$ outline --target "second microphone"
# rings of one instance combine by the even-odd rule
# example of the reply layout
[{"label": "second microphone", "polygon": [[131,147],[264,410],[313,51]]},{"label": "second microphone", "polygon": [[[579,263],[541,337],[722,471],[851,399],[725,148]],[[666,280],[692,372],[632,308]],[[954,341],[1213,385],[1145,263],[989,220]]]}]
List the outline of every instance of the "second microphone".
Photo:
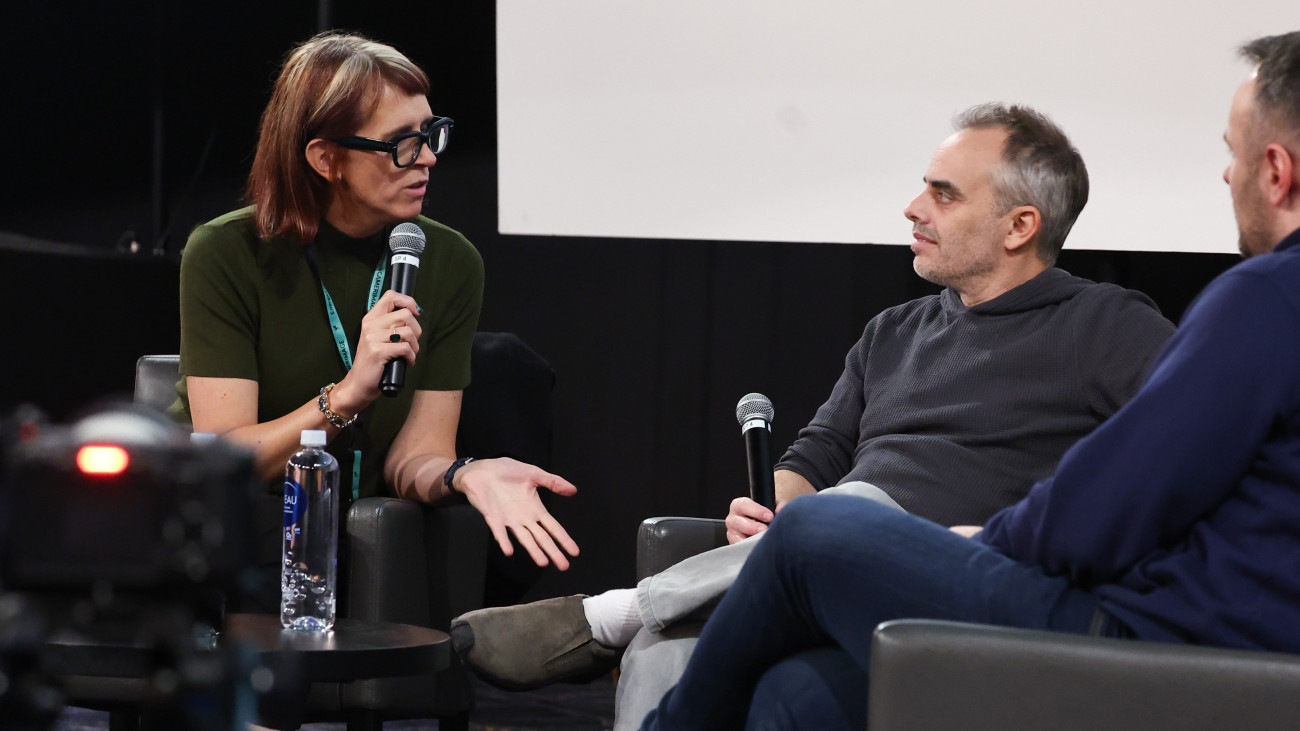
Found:
[{"label": "second microphone", "polygon": [[757,392],[744,395],[737,405],[736,418],[741,426],[745,441],[748,463],[748,471],[751,499],[765,507],[774,510],[776,501],[770,443],[771,439],[771,425],[774,415],[773,405],[767,397]]}]

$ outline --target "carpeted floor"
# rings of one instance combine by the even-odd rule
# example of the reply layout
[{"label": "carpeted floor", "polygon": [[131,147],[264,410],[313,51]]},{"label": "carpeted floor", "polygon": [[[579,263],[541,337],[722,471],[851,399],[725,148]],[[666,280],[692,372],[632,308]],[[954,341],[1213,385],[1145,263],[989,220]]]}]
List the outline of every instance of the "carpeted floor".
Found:
[{"label": "carpeted floor", "polygon": [[[470,717],[471,731],[549,731],[557,729],[568,731],[601,731],[612,728],[614,715],[614,684],[611,676],[583,685],[561,684],[526,693],[505,692],[479,682],[477,686],[477,705]],[[102,731],[108,728],[108,713],[76,708],[65,709],[53,731]],[[430,731],[439,727],[436,721],[393,721],[385,724],[385,731]],[[343,731],[346,725],[340,724],[312,724],[302,727],[307,731]]]}]

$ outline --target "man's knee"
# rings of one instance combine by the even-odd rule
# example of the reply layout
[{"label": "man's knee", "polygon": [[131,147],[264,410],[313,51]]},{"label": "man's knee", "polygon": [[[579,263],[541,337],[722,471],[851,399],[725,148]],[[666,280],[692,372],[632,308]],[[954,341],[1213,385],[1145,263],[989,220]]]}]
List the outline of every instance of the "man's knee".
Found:
[{"label": "man's knee", "polygon": [[817,494],[822,495],[831,495],[835,494],[855,496],[874,501],[900,511],[904,510],[888,493],[873,484],[862,481],[851,481],[827,488]]},{"label": "man's knee", "polygon": [[843,540],[850,536],[858,536],[870,531],[873,525],[908,517],[908,514],[874,501],[848,495],[819,495],[817,500],[793,500],[785,507],[773,522],[766,540],[796,541],[807,538]]}]

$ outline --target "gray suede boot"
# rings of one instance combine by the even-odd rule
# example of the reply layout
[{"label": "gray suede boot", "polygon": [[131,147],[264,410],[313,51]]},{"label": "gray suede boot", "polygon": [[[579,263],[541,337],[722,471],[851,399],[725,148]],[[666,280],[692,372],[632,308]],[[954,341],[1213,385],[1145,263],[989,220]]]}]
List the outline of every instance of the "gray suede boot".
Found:
[{"label": "gray suede boot", "polygon": [[581,595],[543,600],[523,605],[482,609],[469,612],[453,620],[450,631],[454,649],[466,664],[486,681],[502,689],[516,691],[530,690],[560,681],[584,681],[613,670],[618,664],[623,650],[605,646],[594,640],[583,609]]}]

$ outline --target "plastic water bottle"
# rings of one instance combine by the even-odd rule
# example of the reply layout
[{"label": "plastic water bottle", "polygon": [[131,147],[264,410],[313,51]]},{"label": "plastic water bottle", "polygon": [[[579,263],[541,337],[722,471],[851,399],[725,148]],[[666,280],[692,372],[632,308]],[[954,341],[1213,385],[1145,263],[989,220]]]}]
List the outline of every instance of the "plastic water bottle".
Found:
[{"label": "plastic water bottle", "polygon": [[336,562],[338,538],[338,518],[337,499],[339,480],[339,466],[337,460],[323,449],[327,435],[321,430],[303,430],[301,436],[302,449],[291,457],[286,466],[284,488],[282,574],[281,581],[281,623],[283,627],[296,630],[327,631],[334,626],[336,606]]}]

